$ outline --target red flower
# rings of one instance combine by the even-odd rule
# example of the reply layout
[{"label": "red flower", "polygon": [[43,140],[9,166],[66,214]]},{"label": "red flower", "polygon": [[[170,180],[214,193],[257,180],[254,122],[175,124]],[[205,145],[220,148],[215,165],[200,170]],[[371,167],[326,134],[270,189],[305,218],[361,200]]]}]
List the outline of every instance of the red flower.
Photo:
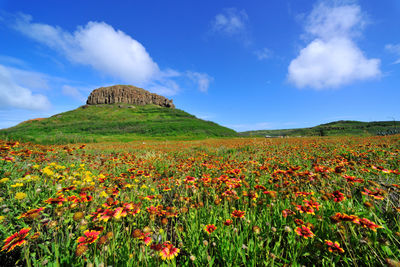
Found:
[{"label": "red flower", "polygon": [[328,250],[332,253],[336,252],[343,253],[344,253],[344,249],[339,246],[341,245],[337,242],[333,242],[329,240],[325,240],[325,244],[328,246]]},{"label": "red flower", "polygon": [[311,229],[307,227],[303,225],[304,226],[298,227],[297,227],[295,231],[296,231],[297,235],[302,236],[306,239],[311,238],[315,237],[314,236],[314,233],[310,230]]},{"label": "red flower", "polygon": [[385,191],[381,189],[377,188],[374,189],[376,190],[371,191],[366,188],[364,188],[364,191],[366,192],[361,192],[362,194],[373,197],[374,198],[379,200],[383,200],[384,198]]},{"label": "red flower", "polygon": [[353,223],[356,223],[363,227],[364,228],[368,228],[374,231],[376,231],[377,228],[384,228],[381,226],[377,225],[371,221],[365,218],[363,218]]},{"label": "red flower", "polygon": [[362,183],[365,181],[362,179],[360,179],[353,176],[343,175],[343,179],[344,178],[348,181],[346,182],[353,183]]},{"label": "red flower", "polygon": [[289,215],[294,215],[295,213],[295,212],[289,209],[284,209],[286,210],[282,210],[283,217],[285,218]]},{"label": "red flower", "polygon": [[213,224],[209,224],[205,226],[204,230],[209,234],[210,234],[216,230],[218,228]]},{"label": "red flower", "polygon": [[346,199],[346,198],[342,192],[341,194],[341,192],[337,190],[335,191],[331,194],[334,199],[335,202],[340,202]]},{"label": "red flower", "polygon": [[232,224],[234,222],[230,219],[226,219],[224,223],[224,225],[228,226]]},{"label": "red flower", "polygon": [[78,243],[78,247],[84,245],[90,244],[95,242],[97,240],[100,233],[100,231],[87,230],[84,232],[84,236],[79,237],[77,241]]},{"label": "red flower", "polygon": [[318,212],[320,205],[318,202],[311,200],[305,200],[307,199],[303,200],[303,201],[307,207],[308,206],[309,206],[316,209]]},{"label": "red flower", "polygon": [[16,246],[20,246],[25,243],[26,243],[25,237],[26,237],[31,229],[32,228],[23,228],[18,232],[14,233],[14,234],[4,240],[5,243],[1,250],[2,251],[7,250],[7,252],[9,252],[13,250]]},{"label": "red flower", "polygon": [[50,204],[56,204],[60,206],[61,206],[64,201],[66,201],[66,197],[65,199],[63,194],[60,195],[56,198],[50,198],[44,201],[45,203]]},{"label": "red flower", "polygon": [[355,223],[357,223],[359,219],[357,216],[353,215],[349,215],[340,213],[337,213],[329,218],[335,223],[337,223],[343,221],[349,221]]},{"label": "red flower", "polygon": [[160,250],[160,255],[163,260],[170,260],[172,259],[179,254],[180,250],[180,249],[175,247],[171,244],[169,242],[165,242],[161,251]]},{"label": "red flower", "polygon": [[301,213],[313,214],[314,216],[315,212],[314,214],[314,209],[312,207],[305,205],[307,206],[297,205],[296,204],[296,209]]},{"label": "red flower", "polygon": [[40,207],[42,208],[34,209],[30,210],[24,213],[18,217],[18,219],[22,218],[26,218],[33,219],[37,218],[42,210],[44,210],[44,207]]},{"label": "red flower", "polygon": [[233,218],[243,218],[245,215],[245,211],[238,210],[234,210],[231,215]]}]

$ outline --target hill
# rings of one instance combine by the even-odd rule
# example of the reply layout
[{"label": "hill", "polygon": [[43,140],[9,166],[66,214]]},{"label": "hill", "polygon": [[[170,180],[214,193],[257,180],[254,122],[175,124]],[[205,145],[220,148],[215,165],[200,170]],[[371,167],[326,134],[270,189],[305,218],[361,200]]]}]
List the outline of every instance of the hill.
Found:
[{"label": "hill", "polygon": [[306,128],[287,129],[275,130],[265,130],[249,131],[238,133],[242,136],[269,136],[273,137],[280,136],[337,136],[356,135],[360,136],[377,135],[384,135],[389,134],[400,133],[400,126],[398,122],[388,121],[363,122],[359,121],[342,121],[337,121],[319,125],[314,127]]},{"label": "hill", "polygon": [[237,136],[236,132],[228,128],[223,127],[210,121],[201,120],[190,114],[178,109],[174,109],[153,105],[136,106],[124,104],[109,104],[105,105],[86,105],[71,111],[66,112],[55,115],[49,118],[31,120],[18,124],[17,126],[6,129],[0,130],[0,138],[4,138],[41,143],[55,144],[85,142],[116,141],[124,141],[139,140],[148,138],[187,139],[192,139],[210,137],[220,137]]}]

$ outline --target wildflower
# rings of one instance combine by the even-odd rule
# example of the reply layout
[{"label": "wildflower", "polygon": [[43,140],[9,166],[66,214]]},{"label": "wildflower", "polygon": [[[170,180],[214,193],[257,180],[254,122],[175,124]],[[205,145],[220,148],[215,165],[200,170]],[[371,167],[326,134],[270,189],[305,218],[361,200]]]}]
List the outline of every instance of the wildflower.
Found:
[{"label": "wildflower", "polygon": [[231,225],[233,222],[231,219],[226,219],[224,223],[223,224],[227,226]]},{"label": "wildflower", "polygon": [[25,184],[22,183],[16,183],[10,186],[13,188],[20,187],[21,187]]},{"label": "wildflower", "polygon": [[88,246],[84,245],[79,246],[78,244],[77,250],[76,248],[75,254],[78,258],[79,257],[82,255],[89,249]]},{"label": "wildflower", "polygon": [[177,256],[179,254],[180,250],[180,249],[175,247],[171,244],[169,242],[165,242],[161,251],[160,250],[160,255],[163,260],[170,260]]},{"label": "wildflower", "polygon": [[44,210],[44,207],[43,207],[36,209],[32,209],[24,213],[18,217],[18,219],[23,218],[36,219],[39,215],[42,210]]},{"label": "wildflower", "polygon": [[78,242],[78,246],[81,246],[93,243],[97,240],[100,233],[100,231],[87,230],[84,232],[84,236],[79,237],[77,241]]},{"label": "wildflower", "polygon": [[294,215],[295,213],[295,212],[289,209],[284,209],[286,210],[282,210],[283,217],[285,218],[289,215]]},{"label": "wildflower", "polygon": [[209,224],[205,226],[204,230],[209,234],[210,234],[216,230],[218,228],[213,224]]},{"label": "wildflower", "polygon": [[80,211],[79,211],[75,213],[74,212],[73,219],[74,221],[78,221],[82,219],[84,217],[84,213]]},{"label": "wildflower", "polygon": [[0,216],[0,223],[4,221],[3,220],[5,219],[5,216]]},{"label": "wildflower", "polygon": [[346,198],[343,193],[339,192],[341,191],[335,190],[337,191],[334,191],[331,195],[333,198],[335,202],[340,202],[346,199]]},{"label": "wildflower", "polygon": [[31,229],[32,228],[24,228],[17,232],[15,233],[9,237],[4,240],[5,243],[1,250],[2,251],[7,250],[7,252],[9,252],[13,250],[16,246],[20,246],[27,242],[26,241],[25,239]]},{"label": "wildflower", "polygon": [[338,252],[340,253],[344,253],[344,249],[339,246],[341,245],[337,242],[333,242],[329,240],[325,240],[325,244],[328,246],[328,250],[332,253]]},{"label": "wildflower", "polygon": [[15,199],[20,200],[22,200],[26,198],[27,196],[27,194],[23,192],[18,192],[17,194],[16,192]]},{"label": "wildflower", "polygon": [[1,180],[0,178],[0,183],[5,183],[10,180],[8,179],[10,178],[2,178]]},{"label": "wildflower", "polygon": [[360,219],[357,216],[353,215],[349,215],[342,213],[337,213],[329,218],[335,223],[337,223],[343,221],[349,221],[354,223],[358,223],[356,222]]},{"label": "wildflower", "polygon": [[245,215],[245,211],[238,210],[234,210],[231,215],[233,218],[243,218]]},{"label": "wildflower", "polygon": [[306,239],[310,238],[308,237],[312,238],[314,237],[314,233],[307,227],[303,225],[303,226],[295,228],[297,229],[295,230],[297,235],[302,236]]},{"label": "wildflower", "polygon": [[371,221],[365,218],[361,218],[363,219],[359,219],[355,222],[353,223],[356,223],[363,227],[364,228],[368,228],[376,232],[376,229],[379,228],[384,228],[381,226],[377,225]]},{"label": "wildflower", "polygon": [[301,213],[313,214],[314,216],[315,212],[314,214],[314,209],[312,207],[308,206],[306,206],[296,205],[296,209]]},{"label": "wildflower", "polygon": [[383,200],[384,198],[385,191],[381,189],[377,188],[374,188],[376,189],[371,191],[366,188],[364,188],[364,192],[360,192],[364,195],[370,196],[378,200]]}]

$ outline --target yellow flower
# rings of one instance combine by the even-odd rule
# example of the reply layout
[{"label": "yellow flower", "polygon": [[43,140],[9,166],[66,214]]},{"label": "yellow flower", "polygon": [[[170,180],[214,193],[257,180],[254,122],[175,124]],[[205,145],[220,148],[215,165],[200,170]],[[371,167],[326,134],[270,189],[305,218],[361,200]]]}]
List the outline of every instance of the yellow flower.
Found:
[{"label": "yellow flower", "polygon": [[0,202],[4,201],[2,200],[4,199],[0,197]]},{"label": "yellow flower", "polygon": [[141,187],[141,189],[144,189],[149,188],[147,186],[143,184]]},{"label": "yellow flower", "polygon": [[47,167],[45,167],[42,171],[43,173],[49,176],[55,175],[54,174],[54,173],[50,168],[48,165]]},{"label": "yellow flower", "polygon": [[22,192],[18,192],[17,194],[16,192],[15,199],[20,200],[22,200],[26,198],[27,194]]},{"label": "yellow flower", "polygon": [[0,183],[5,183],[10,179],[8,178],[2,178],[0,181]]},{"label": "yellow flower", "polygon": [[21,183],[17,183],[10,186],[14,188],[17,187],[21,187],[25,184]]},{"label": "yellow flower", "polygon": [[108,196],[108,194],[104,191],[103,190],[100,194],[100,198],[101,197],[107,198]]},{"label": "yellow flower", "polygon": [[6,216],[0,216],[0,223],[3,222],[3,221],[5,217]]},{"label": "yellow flower", "polygon": [[37,164],[36,164],[32,167],[35,169],[39,169],[40,166]]}]

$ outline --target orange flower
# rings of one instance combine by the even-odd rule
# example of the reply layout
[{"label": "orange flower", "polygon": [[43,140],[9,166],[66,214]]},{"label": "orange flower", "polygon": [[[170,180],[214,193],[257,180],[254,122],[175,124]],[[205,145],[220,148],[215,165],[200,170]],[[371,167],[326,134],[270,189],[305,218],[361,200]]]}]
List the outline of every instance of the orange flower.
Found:
[{"label": "orange flower", "polygon": [[163,247],[160,252],[160,255],[163,260],[170,260],[177,256],[179,254],[180,250],[180,249],[175,247],[171,244],[169,242],[165,242],[163,245]]},{"label": "orange flower", "polygon": [[341,245],[337,242],[333,242],[329,240],[325,240],[325,244],[328,246],[328,250],[332,253],[338,252],[340,253],[344,253],[344,249],[339,246]]},{"label": "orange flower", "polygon": [[363,227],[364,228],[368,228],[374,231],[376,231],[377,228],[384,228],[381,226],[377,225],[371,221],[365,218],[361,218],[363,219],[360,219],[353,223],[356,223]]},{"label": "orange flower", "polygon": [[213,224],[209,224],[205,226],[204,230],[209,234],[210,234],[216,230],[218,228]]},{"label": "orange flower", "polygon": [[315,237],[314,236],[314,233],[310,230],[311,229],[307,227],[303,225],[304,226],[298,227],[297,227],[295,231],[296,231],[297,235],[302,236],[306,239],[311,238]]},{"label": "orange flower", "polygon": [[385,191],[381,189],[377,188],[374,188],[376,189],[371,191],[366,188],[364,188],[364,191],[366,192],[360,192],[364,195],[370,196],[378,200],[382,200],[384,199],[384,195]]},{"label": "orange flower", "polygon": [[314,209],[311,207],[306,205],[304,206],[300,205],[296,205],[296,209],[301,213],[313,214],[314,216],[315,212],[314,214]]},{"label": "orange flower", "polygon": [[7,252],[9,252],[13,250],[16,246],[20,246],[25,243],[26,243],[25,237],[26,237],[31,229],[32,228],[23,228],[18,232],[14,233],[14,234],[4,240],[5,243],[1,250],[2,251],[7,250]]},{"label": "orange flower", "polygon": [[84,236],[79,237],[77,241],[78,243],[78,247],[84,245],[90,244],[95,242],[97,240],[100,233],[100,231],[87,230],[84,232]]},{"label": "orange flower", "polygon": [[42,208],[34,209],[30,210],[24,213],[18,217],[18,219],[22,218],[26,218],[33,219],[37,218],[42,210],[44,210],[44,207],[40,207]]},{"label": "orange flower", "polygon": [[228,226],[232,224],[234,222],[230,219],[226,219],[224,223],[224,225]]},{"label": "orange flower", "polygon": [[335,191],[331,194],[335,202],[340,202],[346,199],[346,198],[342,192],[341,194],[341,192],[337,190]]},{"label": "orange flower", "polygon": [[359,219],[357,216],[353,215],[348,215],[344,213],[337,213],[329,218],[335,223],[337,223],[343,221],[349,221],[355,223],[357,223]]},{"label": "orange flower", "polygon": [[233,218],[243,218],[245,215],[245,211],[238,210],[234,210],[231,215]]}]

